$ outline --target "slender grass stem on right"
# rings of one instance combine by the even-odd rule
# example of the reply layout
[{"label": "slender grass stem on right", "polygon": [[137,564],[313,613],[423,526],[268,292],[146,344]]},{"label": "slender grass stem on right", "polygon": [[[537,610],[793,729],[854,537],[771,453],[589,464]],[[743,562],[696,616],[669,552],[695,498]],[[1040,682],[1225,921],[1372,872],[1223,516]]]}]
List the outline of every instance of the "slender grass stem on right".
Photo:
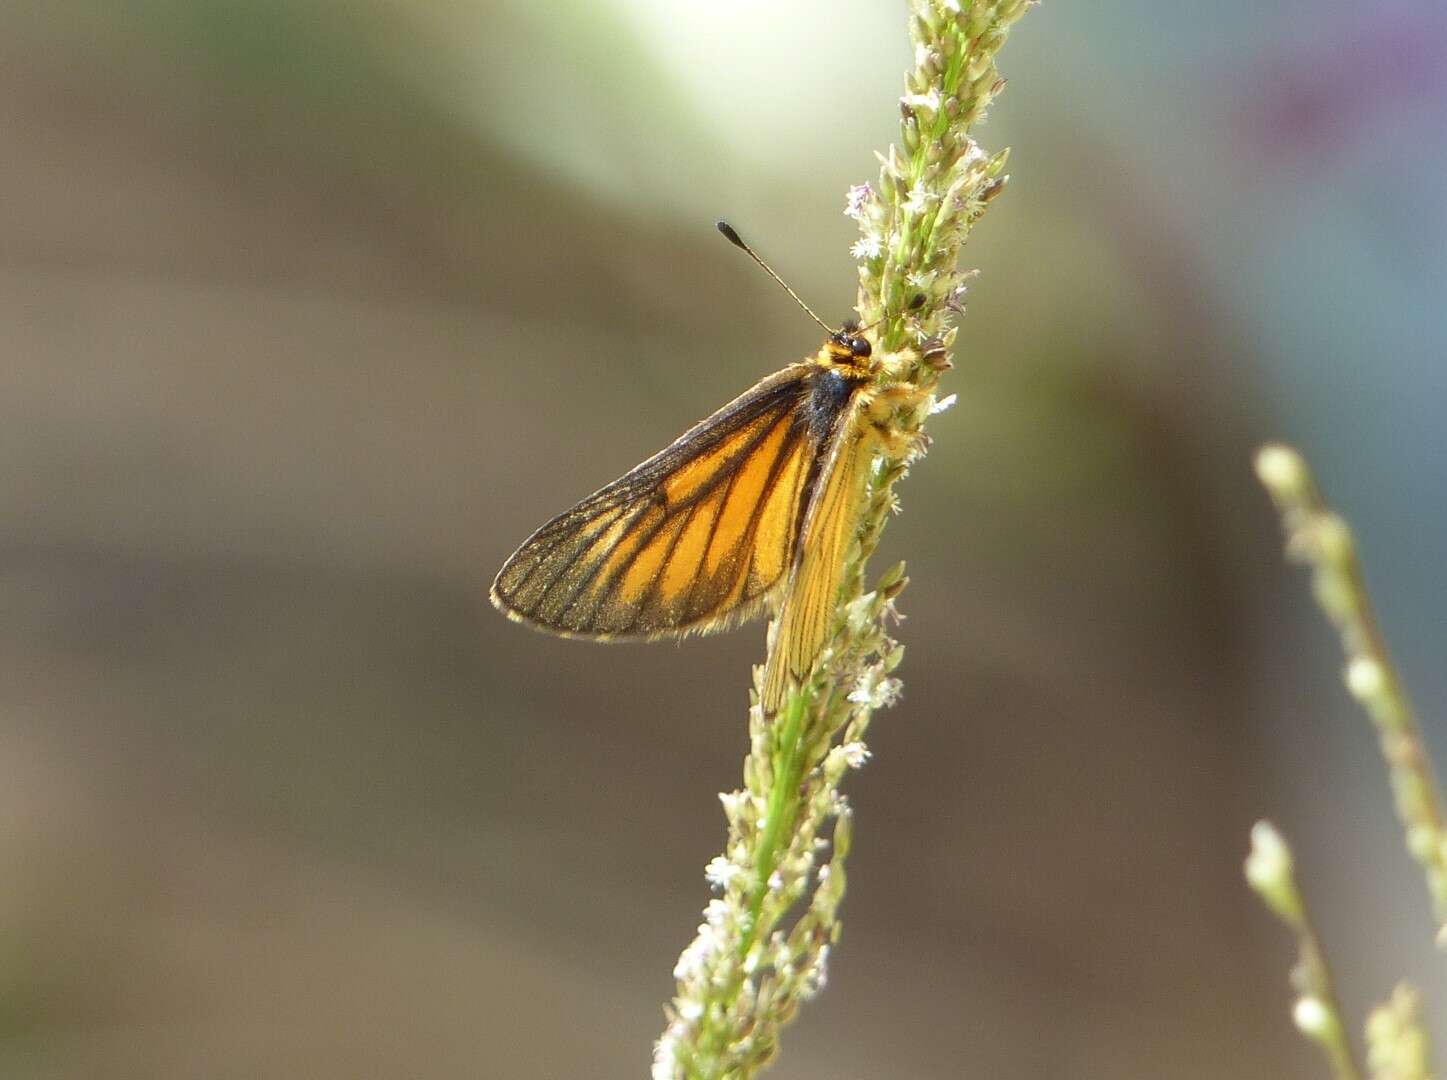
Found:
[{"label": "slender grass stem on right", "polygon": [[[1345,678],[1348,689],[1364,706],[1376,729],[1408,850],[1424,872],[1442,944],[1447,932],[1447,835],[1444,831],[1440,790],[1403,685],[1389,660],[1365,585],[1352,534],[1345,522],[1327,507],[1303,457],[1292,448],[1269,444],[1256,455],[1256,472],[1280,511],[1290,556],[1311,566],[1316,600],[1340,633],[1347,660]],[[1292,856],[1283,839],[1264,821],[1252,830],[1252,851],[1246,862],[1246,878],[1271,910],[1292,929],[1298,940],[1299,960],[1291,976],[1299,995],[1292,1014],[1299,1029],[1323,1048],[1337,1080],[1357,1080],[1362,1074],[1347,1035],[1341,1007],[1324,951],[1295,882]],[[1372,1080],[1431,1080],[1430,1047],[1420,1014],[1420,994],[1401,983],[1387,1002],[1373,1011],[1366,1025],[1366,1065]]]},{"label": "slender grass stem on right", "polygon": [[1345,679],[1348,689],[1365,709],[1376,730],[1392,788],[1397,815],[1403,827],[1407,850],[1424,872],[1442,945],[1447,945],[1447,838],[1440,789],[1409,697],[1389,657],[1364,581],[1353,535],[1345,521],[1326,506],[1306,461],[1296,450],[1275,443],[1262,448],[1256,458],[1256,472],[1281,513],[1289,557],[1310,565],[1317,602],[1340,634],[1346,659]]},{"label": "slender grass stem on right", "polygon": [[1342,1008],[1327,958],[1294,877],[1294,860],[1287,844],[1269,822],[1261,821],[1251,830],[1252,850],[1245,863],[1246,880],[1268,906],[1296,935],[1299,959],[1290,976],[1298,997],[1293,1008],[1293,1020],[1300,1031],[1319,1045],[1330,1062],[1335,1080],[1361,1080],[1361,1073],[1350,1044]]}]

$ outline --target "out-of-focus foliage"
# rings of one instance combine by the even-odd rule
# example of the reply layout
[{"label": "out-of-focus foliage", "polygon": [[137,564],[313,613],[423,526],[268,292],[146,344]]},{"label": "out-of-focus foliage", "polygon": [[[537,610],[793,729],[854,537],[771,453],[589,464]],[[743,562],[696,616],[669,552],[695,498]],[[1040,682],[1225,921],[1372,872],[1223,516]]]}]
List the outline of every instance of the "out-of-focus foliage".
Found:
[{"label": "out-of-focus foliage", "polygon": [[[0,16],[0,462],[0,1074],[29,1076],[362,1075],[620,1075],[644,1069],[677,946],[695,925],[700,870],[721,837],[711,793],[735,783],[746,671],[762,648],[759,628],[682,646],[608,649],[528,635],[486,609],[485,583],[526,529],[640,459],[753,380],[816,347],[817,330],[711,229],[728,216],[823,314],[844,316],[856,287],[842,193],[876,173],[908,55],[889,4],[372,4],[153,0],[119,5],[12,3]],[[1249,451],[1269,433],[1303,444],[1357,528],[1387,636],[1441,759],[1443,599],[1431,586],[1447,543],[1444,348],[1447,21],[1434,4],[1171,6],[1138,2],[1050,6],[1011,39],[1007,90],[981,136],[1016,148],[1016,180],[972,237],[964,258],[979,269],[928,467],[908,480],[882,558],[910,557],[907,698],[872,730],[875,758],[853,790],[861,819],[836,982],[797,1029],[778,1076],[1041,1076],[1281,1077],[1314,1065],[1279,1014],[1286,947],[1238,883],[1240,836],[1268,809],[1291,837],[1353,1016],[1403,973],[1443,1001],[1439,972],[1420,969],[1422,903],[1322,631],[1278,561],[1276,529],[1250,478]],[[1355,937],[1368,905],[1398,941]]]}]

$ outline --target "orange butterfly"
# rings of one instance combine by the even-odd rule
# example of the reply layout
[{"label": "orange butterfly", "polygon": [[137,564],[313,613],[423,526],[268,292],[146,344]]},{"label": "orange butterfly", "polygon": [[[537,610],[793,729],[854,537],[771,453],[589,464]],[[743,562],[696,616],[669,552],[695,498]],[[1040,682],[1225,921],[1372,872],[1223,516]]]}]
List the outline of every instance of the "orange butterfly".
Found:
[{"label": "orange butterfly", "polygon": [[[816,355],[767,377],[659,452],[535,531],[504,564],[491,589],[492,602],[511,618],[550,633],[601,640],[652,639],[723,630],[772,606],[781,616],[764,678],[762,702],[766,714],[777,713],[793,681],[806,677],[827,641],[847,549],[857,524],[871,462],[887,438],[879,423],[888,388],[876,388],[871,340],[850,323],[830,335]],[[724,222],[719,230],[785,285]]]}]

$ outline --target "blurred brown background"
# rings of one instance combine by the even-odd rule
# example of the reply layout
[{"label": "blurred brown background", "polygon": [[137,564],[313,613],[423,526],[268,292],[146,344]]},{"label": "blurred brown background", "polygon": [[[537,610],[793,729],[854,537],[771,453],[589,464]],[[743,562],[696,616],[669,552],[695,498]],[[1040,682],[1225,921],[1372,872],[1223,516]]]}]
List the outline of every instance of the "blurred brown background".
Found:
[{"label": "blurred brown background", "polygon": [[[817,330],[711,228],[727,215],[821,312],[842,319],[854,295],[843,195],[893,137],[907,47],[902,4],[454,1],[412,6],[373,0],[137,0],[124,5],[8,4],[0,31],[0,1076],[11,1077],[604,1077],[644,1075],[676,960],[708,895],[701,871],[723,836],[716,792],[738,784],[748,666],[762,656],[762,627],[676,646],[602,648],[525,633],[486,606],[489,577],[527,532],[764,374],[816,348]],[[881,563],[908,558],[906,700],[875,723],[875,761],[851,782],[858,834],[833,984],[786,1037],[779,1078],[1316,1076],[1321,1065],[1288,1025],[1290,944],[1240,884],[1248,826],[1268,814],[1291,836],[1355,1016],[1407,974],[1445,1003],[1422,889],[1403,854],[1369,733],[1340,689],[1337,656],[1249,473],[1249,452],[1268,435],[1300,442],[1360,532],[1389,637],[1443,752],[1447,524],[1443,286],[1447,286],[1447,17],[1432,3],[1166,5],[1045,5],[1020,24],[1001,61],[1013,84],[979,135],[989,148],[1014,145],[1012,186],[978,228],[965,257],[980,268],[932,455],[909,481]]]}]

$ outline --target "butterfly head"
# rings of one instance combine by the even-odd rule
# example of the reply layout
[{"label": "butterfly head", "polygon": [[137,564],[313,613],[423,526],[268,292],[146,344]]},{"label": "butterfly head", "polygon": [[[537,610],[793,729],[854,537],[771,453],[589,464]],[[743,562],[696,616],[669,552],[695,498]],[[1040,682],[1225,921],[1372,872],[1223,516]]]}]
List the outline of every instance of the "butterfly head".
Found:
[{"label": "butterfly head", "polygon": [[850,320],[844,323],[839,331],[833,333],[827,343],[829,358],[836,363],[863,367],[873,353],[871,343],[859,329],[857,322]]}]

